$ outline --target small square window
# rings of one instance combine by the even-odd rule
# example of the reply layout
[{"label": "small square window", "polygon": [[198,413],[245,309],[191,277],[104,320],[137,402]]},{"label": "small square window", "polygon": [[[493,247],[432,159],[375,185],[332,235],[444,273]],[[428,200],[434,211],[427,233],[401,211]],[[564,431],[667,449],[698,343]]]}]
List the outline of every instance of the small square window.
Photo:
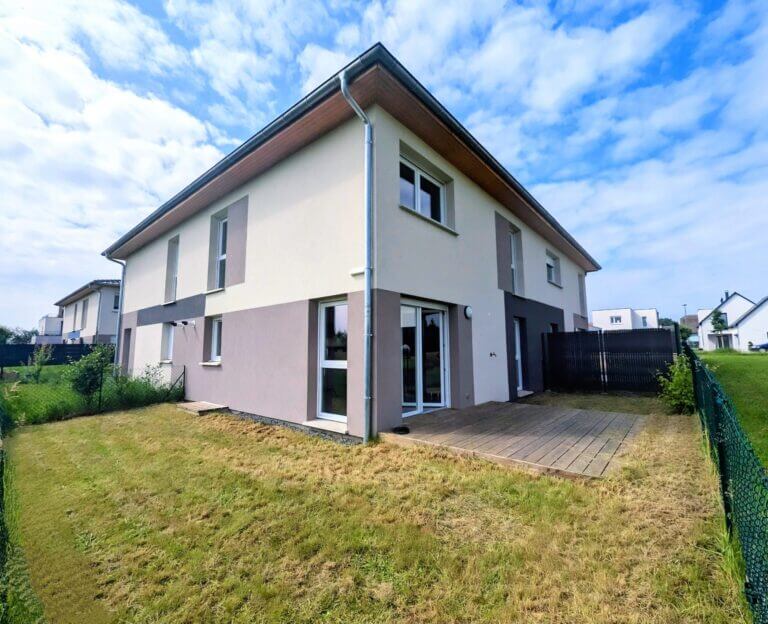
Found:
[{"label": "small square window", "polygon": [[622,320],[622,317],[620,316],[611,316],[610,319],[610,323],[613,324],[621,324]]},{"label": "small square window", "polygon": [[558,286],[561,285],[560,262],[559,258],[548,250],[546,253],[546,273],[548,282]]},{"label": "small square window", "polygon": [[440,182],[407,161],[400,161],[400,205],[442,224],[446,222],[444,187]]}]

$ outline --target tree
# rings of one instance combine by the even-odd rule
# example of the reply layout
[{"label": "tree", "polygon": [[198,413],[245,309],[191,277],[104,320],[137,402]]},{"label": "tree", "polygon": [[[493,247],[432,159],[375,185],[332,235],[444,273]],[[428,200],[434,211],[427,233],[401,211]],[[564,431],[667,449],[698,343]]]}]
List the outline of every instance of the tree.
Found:
[{"label": "tree", "polygon": [[689,337],[693,334],[692,330],[688,327],[681,325],[680,328],[680,334],[681,338],[683,341],[687,341]]},{"label": "tree", "polygon": [[722,333],[727,327],[727,323],[726,318],[720,310],[717,309],[712,312],[710,321],[714,332],[718,335],[718,348],[723,348],[722,339]]},{"label": "tree", "polygon": [[0,345],[9,344],[10,340],[14,334],[13,330],[8,327],[0,325]]},{"label": "tree", "polygon": [[667,317],[663,317],[659,319],[659,324],[661,327],[672,326],[675,324],[673,320]]},{"label": "tree", "polygon": [[13,344],[30,344],[33,336],[39,335],[37,329],[28,330],[18,327],[16,327],[13,331],[8,343]]}]

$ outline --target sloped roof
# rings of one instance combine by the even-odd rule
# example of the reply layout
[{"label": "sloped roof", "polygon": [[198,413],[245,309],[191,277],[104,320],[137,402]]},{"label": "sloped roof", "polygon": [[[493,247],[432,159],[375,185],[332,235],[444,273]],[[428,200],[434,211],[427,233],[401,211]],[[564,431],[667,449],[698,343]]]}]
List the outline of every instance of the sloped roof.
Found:
[{"label": "sloped roof", "polygon": [[[301,145],[297,138],[286,139],[286,143],[293,141],[292,147],[282,148],[275,142],[301,122],[304,127],[294,133],[305,132],[308,125],[305,118],[316,109],[329,103],[336,96],[341,97],[338,77],[334,75],[158,208],[104,251],[105,256],[123,258],[153,239],[170,226],[158,222],[172,223],[171,213],[178,207],[193,214],[223,195],[225,184],[221,178],[231,170],[242,174],[249,169],[248,158],[261,149],[276,159],[290,155],[291,149]],[[352,81],[362,77],[379,67],[395,80],[398,88],[403,89],[478,158],[538,216],[542,224],[537,224],[553,242],[569,252],[586,271],[595,271],[601,268],[597,262],[563,227],[448,111],[424,86],[420,84],[382,44],[377,43],[345,67],[353,94],[356,86]],[[391,81],[378,87],[364,105],[388,95],[392,85]],[[331,118],[339,112],[325,110],[326,119],[316,125],[327,130]],[[346,103],[342,102],[347,118],[353,114]],[[251,164],[253,172],[259,166]]]},{"label": "sloped roof", "polygon": [[57,306],[65,306],[78,300],[103,287],[120,287],[120,279],[97,279],[99,280],[94,280],[80,287],[54,304]]},{"label": "sloped roof", "polygon": [[743,321],[752,314],[760,309],[764,305],[768,302],[768,296],[766,296],[746,312],[734,322],[729,327],[735,327]]},{"label": "sloped roof", "polygon": [[746,297],[737,292],[733,292],[724,300],[720,304],[714,308],[703,318],[699,322],[700,325],[711,316],[714,311],[718,310],[729,301],[737,295],[741,297],[754,305],[754,302]]}]

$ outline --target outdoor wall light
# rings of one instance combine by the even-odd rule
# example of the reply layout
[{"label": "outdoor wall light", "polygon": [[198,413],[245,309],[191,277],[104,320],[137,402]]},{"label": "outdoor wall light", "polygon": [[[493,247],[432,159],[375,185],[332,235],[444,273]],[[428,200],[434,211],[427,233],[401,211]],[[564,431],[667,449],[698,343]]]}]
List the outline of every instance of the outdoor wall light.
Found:
[{"label": "outdoor wall light", "polygon": [[466,319],[472,319],[472,313],[473,315],[472,307],[470,306],[465,306],[464,310],[464,314]]}]

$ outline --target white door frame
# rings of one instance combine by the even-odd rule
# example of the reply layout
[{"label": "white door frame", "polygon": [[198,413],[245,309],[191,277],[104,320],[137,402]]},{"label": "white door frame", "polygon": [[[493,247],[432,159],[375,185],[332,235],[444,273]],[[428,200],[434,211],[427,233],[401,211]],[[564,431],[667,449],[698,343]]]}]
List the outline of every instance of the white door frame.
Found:
[{"label": "white door frame", "polygon": [[520,330],[520,320],[515,316],[513,320],[515,339],[515,360],[517,383],[517,391],[524,391],[523,382],[522,357],[522,344]]},{"label": "white door frame", "polygon": [[[349,312],[348,301],[345,299],[337,299],[339,300],[325,301],[318,304],[318,330],[317,387],[317,418],[322,419],[345,423],[347,422],[347,415],[342,415],[323,412],[322,409],[323,369],[333,369],[348,370],[348,359],[344,361],[338,360],[324,360],[325,348],[324,340],[325,322],[325,312],[329,307],[333,307],[339,305],[346,305]],[[349,397],[347,397],[347,408],[349,404]]]},{"label": "white door frame", "polygon": [[[416,403],[412,411],[402,413],[402,417],[409,417],[423,412],[425,408],[431,409],[435,408],[450,407],[451,403],[450,396],[450,369],[449,310],[446,305],[413,299],[401,298],[400,305],[416,308]],[[441,403],[423,403],[423,364],[421,360],[422,346],[422,330],[421,325],[422,313],[424,309],[442,312],[441,329],[441,386],[443,399]],[[401,351],[400,356],[400,397],[401,409],[406,406],[403,402],[403,360]]]}]

